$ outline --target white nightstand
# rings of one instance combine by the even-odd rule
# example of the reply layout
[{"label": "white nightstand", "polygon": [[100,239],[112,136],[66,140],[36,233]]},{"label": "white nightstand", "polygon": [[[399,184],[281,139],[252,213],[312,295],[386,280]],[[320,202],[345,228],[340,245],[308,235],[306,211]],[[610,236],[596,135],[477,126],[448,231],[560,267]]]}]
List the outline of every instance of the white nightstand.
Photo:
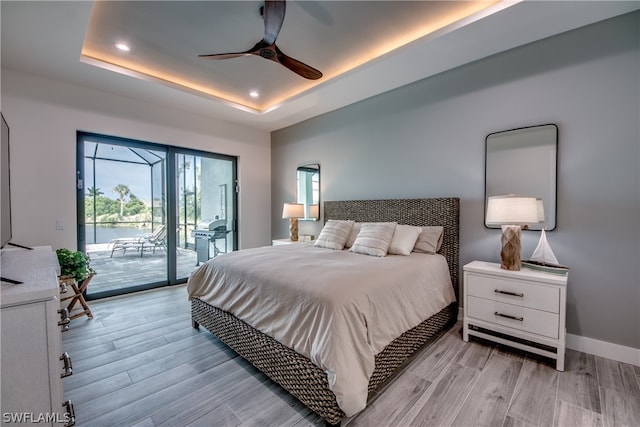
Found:
[{"label": "white nightstand", "polygon": [[557,275],[524,268],[519,271],[510,271],[501,269],[499,264],[478,261],[474,261],[464,266],[464,302],[463,340],[468,341],[470,335],[476,336],[513,347],[556,359],[556,370],[564,371],[566,327],[565,329],[567,275]]},{"label": "white nightstand", "polygon": [[288,238],[283,238],[285,239],[276,239],[272,240],[272,246],[281,245],[285,245],[290,244],[297,243],[299,242],[294,242],[292,241]]},{"label": "white nightstand", "polygon": [[284,245],[297,243],[308,242],[313,242],[315,237],[316,236],[305,234],[300,234],[299,237],[298,241],[295,242],[290,240],[290,238],[276,239],[272,240],[272,246],[280,245]]}]

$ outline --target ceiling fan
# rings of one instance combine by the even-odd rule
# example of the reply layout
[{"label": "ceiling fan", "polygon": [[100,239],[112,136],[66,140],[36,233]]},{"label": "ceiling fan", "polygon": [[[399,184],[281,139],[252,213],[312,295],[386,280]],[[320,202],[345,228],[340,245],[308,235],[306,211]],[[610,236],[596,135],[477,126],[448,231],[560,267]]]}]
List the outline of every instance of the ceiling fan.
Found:
[{"label": "ceiling fan", "polygon": [[322,73],[318,70],[314,68],[288,56],[281,51],[275,43],[283,23],[285,14],[286,6],[285,1],[273,1],[267,0],[261,10],[264,22],[264,37],[257,44],[247,51],[243,52],[202,55],[198,56],[202,58],[215,60],[236,58],[237,57],[255,55],[273,61],[282,65],[301,76],[308,79],[315,80],[322,77]]}]

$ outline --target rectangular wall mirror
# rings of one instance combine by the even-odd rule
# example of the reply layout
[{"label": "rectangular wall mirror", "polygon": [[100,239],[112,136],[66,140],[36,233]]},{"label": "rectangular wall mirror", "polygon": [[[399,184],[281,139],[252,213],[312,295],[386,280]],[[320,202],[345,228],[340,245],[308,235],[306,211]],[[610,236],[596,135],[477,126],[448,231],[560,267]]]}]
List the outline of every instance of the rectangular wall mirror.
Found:
[{"label": "rectangular wall mirror", "polygon": [[557,184],[556,186],[557,165],[558,127],[553,124],[549,124],[515,129],[489,134],[486,138],[485,181],[485,225],[489,228],[501,228],[494,225],[487,225],[486,220],[487,201],[489,197],[494,196],[511,194],[533,196],[542,199],[544,210],[544,222],[529,225],[530,230],[554,230],[556,225]]},{"label": "rectangular wall mirror", "polygon": [[297,202],[304,205],[304,212],[305,216],[300,220],[310,220],[317,221],[320,217],[320,164],[306,164],[301,166],[297,167]]}]

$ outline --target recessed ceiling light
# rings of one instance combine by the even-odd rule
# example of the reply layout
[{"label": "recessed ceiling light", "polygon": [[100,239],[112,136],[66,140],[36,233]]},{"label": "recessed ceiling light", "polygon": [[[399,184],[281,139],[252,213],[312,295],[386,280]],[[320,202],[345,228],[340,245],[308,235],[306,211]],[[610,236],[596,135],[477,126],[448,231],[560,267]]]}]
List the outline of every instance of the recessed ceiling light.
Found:
[{"label": "recessed ceiling light", "polygon": [[249,92],[249,95],[254,98],[260,97],[259,96],[259,92],[257,90],[253,90]]},{"label": "recessed ceiling light", "polygon": [[115,47],[122,51],[128,52],[130,51],[130,47],[127,44],[123,43],[117,43],[116,42]]}]

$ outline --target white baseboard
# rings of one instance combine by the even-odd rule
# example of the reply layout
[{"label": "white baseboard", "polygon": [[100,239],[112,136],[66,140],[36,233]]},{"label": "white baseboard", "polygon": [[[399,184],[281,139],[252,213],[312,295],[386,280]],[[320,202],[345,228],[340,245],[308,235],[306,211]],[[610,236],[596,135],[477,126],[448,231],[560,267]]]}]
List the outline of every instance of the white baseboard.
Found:
[{"label": "white baseboard", "polygon": [[621,362],[628,363],[633,365],[640,366],[640,349],[629,347],[576,335],[567,333],[566,338],[566,346],[571,349]]}]

